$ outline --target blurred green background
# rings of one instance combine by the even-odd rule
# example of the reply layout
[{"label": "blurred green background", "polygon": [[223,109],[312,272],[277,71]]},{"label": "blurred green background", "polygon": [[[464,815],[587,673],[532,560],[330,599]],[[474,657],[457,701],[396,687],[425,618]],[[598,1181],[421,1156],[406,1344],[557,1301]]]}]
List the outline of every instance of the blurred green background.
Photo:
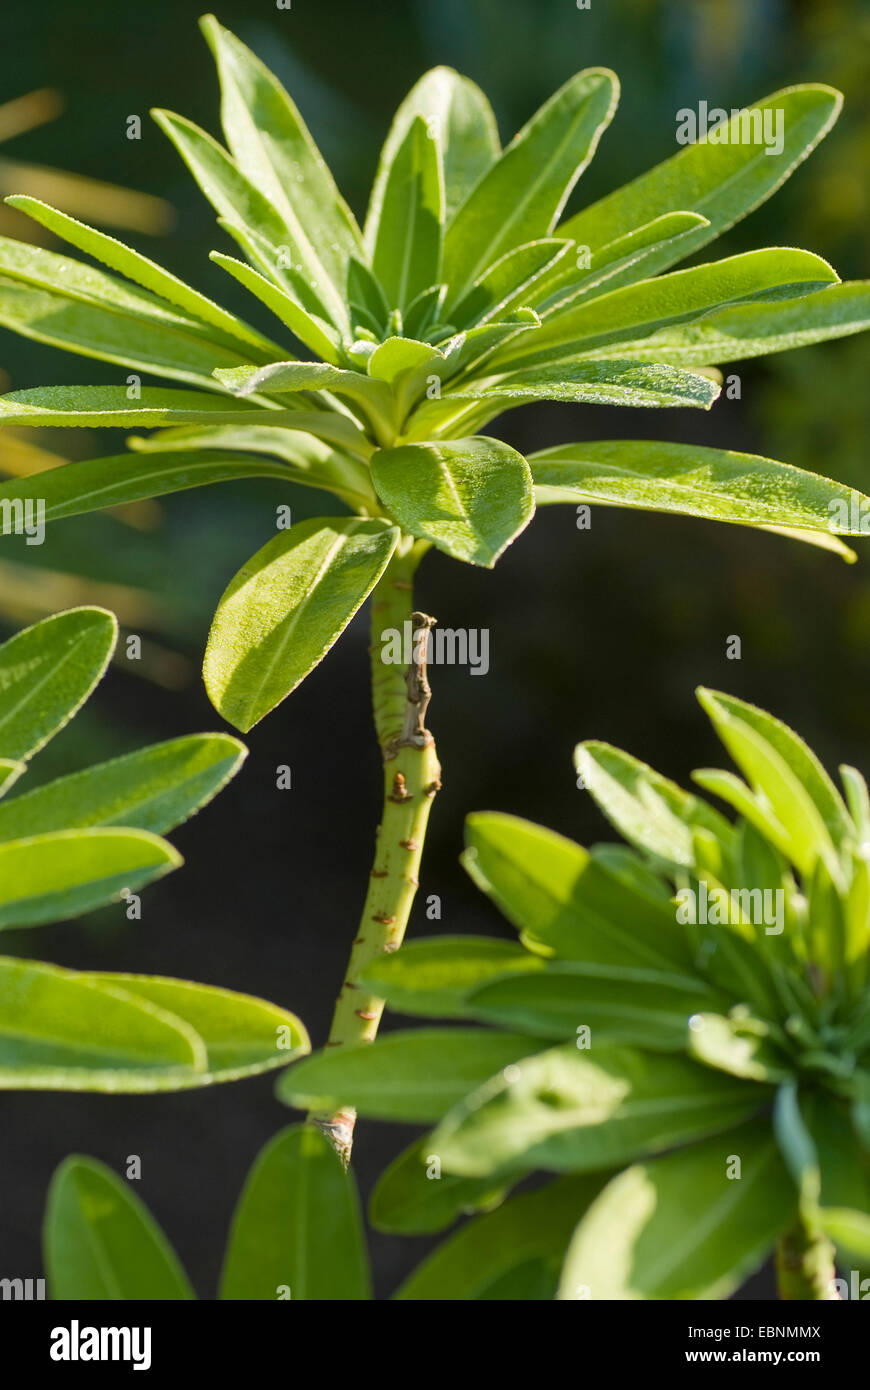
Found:
[{"label": "blurred green background", "polygon": [[[572,507],[546,510],[490,574],[429,556],[421,572],[418,603],[448,626],[489,628],[492,666],[485,680],[456,667],[436,669],[431,719],[444,769],[412,932],[505,930],[457,866],[465,812],[488,807],[524,814],[589,843],[610,835],[572,775],[571,750],[579,738],[602,737],[622,745],[679,781],[712,758],[713,738],[692,696],[697,683],[713,684],[770,708],[806,736],[831,767],[846,759],[870,772],[870,552],[854,565],[774,536],[687,519],[595,509],[591,531],[578,531]],[[797,80],[824,80],[845,91],[846,111],[829,138],[780,193],[713,248],[713,256],[765,244],[804,245],[830,259],[844,278],[870,275],[870,5],[859,0],[596,0],[584,11],[571,0],[428,0],[363,6],[356,0],[292,0],[292,7],[227,0],[217,12],[285,81],[359,216],[394,107],[425,68],[447,62],[479,81],[493,101],[504,140],[578,67],[606,63],[622,77],[623,103],[571,205],[583,205],[673,152],[676,110],[701,100],[730,109]],[[114,907],[76,924],[7,936],[4,948],[70,965],[190,976],[261,994],[297,1010],[322,1042],[365,884],[377,807],[377,761],[369,725],[365,621],[357,618],[344,640],[298,692],[250,736],[251,760],[229,791],[175,839],[189,861],[181,872],[147,892],[138,924]],[[264,323],[206,253],[225,242],[199,192],[146,112],[167,105],[217,132],[217,83],[191,0],[151,0],[147,6],[44,0],[40,8],[9,0],[0,55],[0,103],[47,87],[63,99],[63,111],[0,145],[0,182],[6,192],[32,192],[52,168],[147,195],[131,204],[102,187],[64,185],[78,215],[139,228],[119,234],[202,290]],[[116,517],[87,518],[50,527],[42,548],[11,538],[0,547],[0,623],[9,632],[37,615],[89,599],[106,602],[146,641],[142,663],[121,661],[94,701],[40,759],[33,781],[159,738],[221,725],[202,692],[197,669],[212,609],[230,575],[272,532],[276,490],[264,482],[195,492]],[[263,1081],[161,1099],[9,1095],[0,1100],[0,1274],[30,1276],[41,1269],[37,1224],[53,1166],[70,1150],[93,1153],[119,1170],[130,1153],[144,1159],[140,1193],[167,1228],[203,1297],[212,1297],[228,1219],[244,1174],[261,1142],[290,1118]],[[663,437],[766,454],[870,490],[866,443],[870,429],[870,342],[863,336],[738,366],[742,398],[720,401],[711,412],[648,412],[551,405],[517,410],[491,429],[525,451],[585,437]],[[4,388],[115,380],[116,370],[0,332]],[[46,431],[28,442],[71,458],[122,449],[122,434]],[[407,1134],[362,1125],[355,1162],[365,1190]],[[373,1237],[380,1296],[389,1293],[427,1244]],[[331,509],[324,495],[300,490],[293,498],[295,519]],[[21,436],[0,441],[0,470],[20,466]],[[443,902],[441,923],[426,922],[422,898],[436,892]],[[277,765],[292,766],[293,790],[275,790]],[[742,637],[742,660],[726,659],[728,636]],[[128,116],[142,116],[142,139],[126,139]],[[772,1297],[764,1275],[747,1294]],[[0,231],[28,236],[22,218]]]}]

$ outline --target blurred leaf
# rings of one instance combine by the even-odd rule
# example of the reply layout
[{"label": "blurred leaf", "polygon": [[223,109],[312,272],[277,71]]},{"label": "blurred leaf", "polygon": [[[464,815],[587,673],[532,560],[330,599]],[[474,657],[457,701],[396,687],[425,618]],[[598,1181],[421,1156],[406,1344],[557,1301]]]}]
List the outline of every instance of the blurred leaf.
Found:
[{"label": "blurred leaf", "polygon": [[142,1202],[110,1169],[92,1159],[71,1155],[56,1169],[48,1194],[44,1227],[44,1256],[51,1297],[55,1300],[189,1300],[196,1297],[172,1247]]},{"label": "blurred leaf", "polygon": [[312,1125],[299,1125],[281,1130],[261,1151],[252,1167],[233,1216],[222,1275],[220,1297],[225,1300],[368,1300],[371,1296],[365,1241],[355,1182],[321,1131]]},{"label": "blurred leaf", "polygon": [[761,1264],[794,1217],[795,1197],[766,1124],[741,1126],[715,1138],[630,1168],[612,1180],[591,1206],[574,1233],[564,1264],[558,1297],[564,1300],[725,1299]]},{"label": "blurred leaf", "polygon": [[278,1098],[291,1106],[317,1111],[333,1110],[346,1103],[354,1106],[364,1117],[422,1123],[439,1119],[448,1108],[496,1072],[533,1050],[536,1044],[526,1036],[475,1029],[444,1028],[391,1033],[372,1043],[320,1052],[292,1069],[278,1085]]},{"label": "blurred leaf", "polygon": [[425,1137],[404,1150],[382,1174],[370,1199],[369,1218],[375,1229],[391,1234],[430,1234],[448,1228],[462,1215],[497,1206],[505,1196],[507,1185],[487,1180],[469,1179],[441,1173],[437,1155],[431,1155],[428,1141]]},{"label": "blurred leaf", "polygon": [[680,1057],[599,1046],[588,1054],[569,1044],[526,1057],[454,1105],[431,1136],[431,1151],[439,1155],[446,1170],[465,1176],[503,1175],[519,1168],[539,1167],[554,1171],[588,1172],[612,1166],[720,1131],[745,1120],[764,1103],[768,1093],[761,1087],[719,1076]]}]

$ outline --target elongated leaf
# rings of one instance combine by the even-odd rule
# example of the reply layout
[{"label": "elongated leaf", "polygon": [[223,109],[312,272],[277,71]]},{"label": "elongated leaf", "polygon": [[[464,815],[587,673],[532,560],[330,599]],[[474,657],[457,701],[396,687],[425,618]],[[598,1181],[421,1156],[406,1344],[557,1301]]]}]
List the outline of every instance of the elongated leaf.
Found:
[{"label": "elongated leaf", "polygon": [[183,861],[170,844],[147,832],[131,829],[103,827],[64,831],[11,840],[0,844],[0,929],[34,925],[75,917],[117,897],[123,891],[133,892],[178,867]]},{"label": "elongated leaf", "polygon": [[444,251],[444,278],[450,287],[449,302],[456,303],[480,274],[510,248],[551,233],[580,174],[592,158],[601,135],[615,112],[619,91],[618,80],[610,70],[590,68],[575,75],[546,102],[476,185],[448,228]]},{"label": "elongated leaf", "polygon": [[29,961],[0,957],[0,1088],[21,1089],[120,1091],[159,1090],[180,1076],[195,1084],[206,1075],[207,1055],[203,1041],[183,1019],[115,987],[57,967]]},{"label": "elongated leaf", "polygon": [[610,440],[557,446],[529,457],[539,504],[585,501],[615,506],[692,515],[708,519],[757,526],[762,524],[783,529],[860,534],[860,508],[870,502],[852,489],[815,474],[761,456],[662,441]]},{"label": "elongated leaf", "polygon": [[817,756],[799,736],[780,720],[753,705],[723,693],[706,688],[699,688],[698,695],[704,709],[718,729],[715,716],[720,710],[733,715],[751,728],[771,745],[784,758],[812,798],[832,836],[837,841],[854,838],[855,831],[845,806],[837,790]]},{"label": "elongated leaf", "polygon": [[[125,386],[57,386],[12,392],[0,398],[0,425],[31,426],[114,426],[118,427],[177,425],[193,423],[216,424],[242,423],[254,414],[262,421],[263,413],[253,404],[199,391],[141,387],[132,398]],[[276,423],[282,423],[287,412],[276,412]]]},{"label": "elongated leaf", "polygon": [[362,251],[360,235],[352,215],[338,191],[330,173],[290,97],[279,82],[251,51],[209,14],[200,23],[217,63],[221,86],[221,119],[229,147],[241,171],[270,200],[292,233],[307,273],[318,282],[329,281],[339,299],[344,288],[349,255]]},{"label": "elongated leaf", "polygon": [[544,968],[544,961],[518,946],[494,938],[463,936],[439,936],[431,939],[410,942],[399,952],[377,958],[362,972],[362,981],[388,1002],[393,1010],[406,1014],[445,1018],[467,1016],[466,1000],[469,994],[483,983],[516,971],[524,975]]},{"label": "elongated leaf", "polygon": [[497,1206],[504,1199],[506,1185],[488,1180],[469,1179],[441,1173],[437,1155],[430,1155],[428,1141],[424,1138],[403,1151],[382,1175],[372,1195],[369,1210],[370,1222],[379,1230],[392,1234],[428,1234],[448,1228],[460,1216]]},{"label": "elongated leaf", "polygon": [[84,703],[104,673],[117,641],[117,622],[112,614],[97,607],[81,607],[49,617],[18,633],[0,647],[0,756],[13,761],[28,759],[56,734]]},{"label": "elongated leaf", "polygon": [[469,1222],[437,1248],[409,1277],[395,1295],[399,1300],[488,1300],[501,1280],[531,1259],[541,1259],[552,1273],[552,1295],[555,1291],[557,1272],[573,1228],[603,1186],[601,1177],[565,1177],[538,1191],[513,1198],[495,1211]]},{"label": "elongated leaf", "polygon": [[[209,484],[245,478],[272,477],[291,482],[293,475],[286,465],[268,458],[203,451],[194,453],[182,451],[136,455],[125,454],[72,463],[31,476],[0,484],[1,534],[12,534],[16,525],[14,503],[31,500],[43,506],[42,519],[48,522]],[[11,508],[3,508],[4,501],[11,504]]]},{"label": "elongated leaf", "polygon": [[787,854],[803,873],[810,873],[817,857],[821,856],[833,861],[834,849],[829,830],[821,811],[805,786],[792,761],[793,754],[781,732],[775,729],[772,739],[767,728],[748,721],[718,702],[715,692],[699,689],[698,698],[721,739],[757,795],[761,794],[788,836]]},{"label": "elongated leaf", "polygon": [[355,1182],[321,1131],[312,1125],[299,1125],[283,1129],[261,1150],[248,1176],[233,1218],[221,1281],[220,1298],[227,1300],[367,1300],[371,1295],[363,1230]]},{"label": "elongated leaf", "polygon": [[383,149],[372,191],[365,229],[365,242],[372,253],[379,226],[385,188],[391,167],[411,125],[421,115],[440,149],[444,179],[446,217],[450,219],[476,183],[499,154],[500,146],[495,119],[485,95],[474,83],[447,67],[436,67],[428,72],[416,83],[398,109]]},{"label": "elongated leaf", "polygon": [[277,534],[236,575],[220,600],[209,637],[203,668],[207,692],[221,715],[246,731],[286,697],[323,658],[371,591],[390,559],[398,538],[398,530],[382,520],[312,519]]},{"label": "elongated leaf", "polygon": [[208,803],[239,769],[248,752],[239,741],[225,734],[202,734],[172,740],[59,779],[0,804],[0,841],[94,826],[122,826],[162,835]]},{"label": "elongated leaf", "polygon": [[[339,336],[335,329],[323,319],[303,308],[292,296],[254,269],[235,259],[217,252],[210,252],[210,259],[223,268],[270,309],[303,343],[328,363],[334,364],[342,360]],[[270,354],[271,359],[281,354],[279,350]]]},{"label": "elongated leaf", "polygon": [[194,318],[210,325],[239,346],[263,353],[266,361],[274,354],[274,344],[241,320],[196,291],[155,263],[109,235],[90,227],[34,198],[20,195],[4,200],[11,206],[29,216],[58,236],[148,290],[175,305]]},{"label": "elongated leaf", "polygon": [[[497,362],[530,365],[584,355],[609,358],[648,354],[651,360],[675,362],[675,355],[649,339],[661,332],[663,343],[686,333],[692,322],[727,304],[750,300],[789,300],[835,283],[838,277],[827,262],[809,252],[787,248],[764,248],[639,282],[586,302],[582,300],[545,320],[530,345],[523,342],[500,349]],[[723,360],[715,354],[704,361]]]},{"label": "elongated leaf", "polygon": [[295,1016],[267,1002],[216,987],[154,977],[79,973],[35,962],[0,957],[0,1085],[3,1089],[95,1091],[113,1093],[148,1093],[186,1089],[243,1078],[285,1065],[310,1047],[305,1029]]},{"label": "elongated leaf", "polygon": [[579,1223],[565,1259],[558,1297],[563,1300],[726,1299],[761,1263],[795,1215],[795,1198],[767,1125],[743,1125],[713,1139],[628,1169],[610,1182]]},{"label": "elongated leaf", "polygon": [[583,1031],[595,1047],[617,1045],[635,1046],[657,1051],[682,1051],[685,1046],[689,1019],[716,997],[709,988],[662,983],[652,971],[649,979],[626,979],[620,970],[608,977],[598,972],[587,973],[563,963],[548,971],[493,980],[471,991],[466,1004],[468,1017],[558,1040],[575,1038]]},{"label": "elongated leaf", "polygon": [[[193,1030],[205,1052],[204,1066],[210,1082],[237,1080],[284,1066],[311,1050],[307,1032],[298,1018],[283,1008],[257,997],[214,986],[163,977],[110,973],[91,973],[78,976],[82,981],[123,995],[160,1012],[169,1018],[182,1020],[186,1028]],[[175,1079],[175,1088],[206,1083],[182,1076]]]},{"label": "elongated leaf", "polygon": [[[369,457],[374,449],[350,420],[332,411],[300,412],[294,417],[301,430],[262,425],[169,428],[151,436],[131,436],[127,441],[129,448],[142,453],[159,452],[177,454],[183,451],[213,455],[216,450],[270,455],[285,462],[287,480],[333,491],[355,507],[369,512],[375,509],[377,502],[371,483],[369,470],[356,458],[347,457],[349,452]],[[303,429],[307,423],[313,428],[334,427],[341,451],[331,448],[328,442],[315,437]]]},{"label": "elongated leaf", "polygon": [[642,341],[623,344],[623,353],[639,360],[648,359],[685,367],[721,364],[792,349],[865,331],[870,325],[870,281],[856,281],[833,285],[808,296],[794,297],[779,302],[736,305],[706,314],[695,322],[654,332]]},{"label": "elongated leaf", "polygon": [[567,362],[549,367],[528,368],[479,380],[450,394],[453,399],[491,399],[511,406],[539,400],[555,400],[635,407],[697,407],[708,410],[720,393],[720,387],[708,377],[653,363],[646,366],[628,361]]},{"label": "elongated leaf", "polygon": [[730,825],[718,812],[627,753],[599,741],[586,741],[575,750],[576,766],[584,784],[608,819],[629,842],[669,864],[691,867],[695,863],[694,835],[699,830],[707,831],[727,847],[734,837]]},{"label": "elongated leaf", "polygon": [[255,349],[223,339],[214,342],[214,330],[149,292],[119,278],[51,252],[0,238],[0,323],[28,337],[87,356],[145,370],[160,375],[214,387],[213,369],[248,362]]},{"label": "elongated leaf", "polygon": [[518,818],[496,813],[478,813],[467,818],[465,866],[475,881],[523,933],[531,948],[554,953],[561,958],[632,972],[656,970],[671,980],[693,983],[693,961],[677,928],[669,890],[656,897],[636,883],[630,884],[603,861],[563,837]]},{"label": "elongated leaf", "polygon": [[445,1169],[461,1175],[481,1177],[533,1166],[556,1171],[588,1172],[610,1167],[727,1129],[747,1118],[768,1098],[764,1088],[711,1072],[684,1058],[601,1047],[585,1053],[570,1043],[524,1059],[467,1096],[450,1111],[431,1137],[432,1152],[439,1154]]},{"label": "elongated leaf", "polygon": [[594,297],[648,277],[649,268],[656,260],[664,247],[675,250],[701,227],[709,225],[706,218],[683,210],[665,214],[602,246],[594,249],[573,243],[578,264],[573,270],[569,265],[571,257],[567,256],[559,274],[544,276],[540,291],[532,301],[543,318],[560,311],[581,298]]},{"label": "elongated leaf", "polygon": [[439,282],[444,208],[443,178],[437,141],[430,134],[426,120],[420,115],[413,120],[390,166],[383,190],[377,233],[373,251],[372,268],[386,294],[389,307],[404,309],[428,287]]},{"label": "elongated leaf", "polygon": [[54,1173],[47,1198],[43,1236],[45,1264],[51,1297],[55,1300],[191,1300],[195,1296],[177,1256],[154,1219],[134,1191],[106,1166],[88,1157],[74,1155],[66,1159]]},{"label": "elongated leaf", "polygon": [[[270,263],[277,262],[282,248],[287,254],[285,258],[291,268],[301,263],[301,254],[287,225],[265,196],[243,173],[224,147],[194,123],[169,111],[157,109],[151,113],[158,125],[173,143],[192,174],[230,232],[253,238],[262,246]],[[306,308],[326,314],[324,302],[307,276],[299,274],[297,282]],[[320,286],[321,296],[330,299],[326,287]]]},{"label": "elongated leaf", "polygon": [[[675,250],[663,250],[661,257],[646,269],[651,276],[711,241],[767,199],[807,157],[836,121],[843,102],[839,92],[820,83],[785,88],[749,108],[749,117],[728,118],[728,142],[720,138],[694,143],[643,175],[580,212],[559,228],[559,233],[593,248],[631,231],[651,218],[679,209],[693,210],[708,219],[710,227],[698,229],[694,237]],[[777,153],[768,142],[742,136],[746,124],[752,137],[760,115],[762,126],[766,118],[775,128],[781,120],[782,149]]]},{"label": "elongated leaf", "polygon": [[531,481],[527,464],[521,454],[497,440],[479,437],[455,441],[404,446],[377,451],[372,460],[372,475],[378,495],[397,521],[414,535],[426,538],[454,558],[491,568],[505,548],[526,527],[534,510]]},{"label": "elongated leaf", "polygon": [[473,322],[480,323],[504,317],[514,308],[536,304],[540,297],[539,285],[548,283],[556,266],[562,267],[572,242],[551,238],[541,238],[514,248],[507,252],[478,278],[470,291],[452,311],[454,319],[460,325]]},{"label": "elongated leaf", "polygon": [[391,407],[391,396],[384,383],[373,380],[359,372],[338,368],[325,363],[313,363],[289,361],[269,365],[261,368],[249,367],[229,371],[218,378],[226,387],[242,397],[261,391],[278,394],[325,390],[347,395],[352,399],[387,413]]},{"label": "elongated leaf", "polygon": [[319,1053],[293,1068],[277,1085],[278,1098],[298,1108],[327,1111],[348,1103],[370,1118],[426,1123],[440,1118],[448,1108],[495,1073],[535,1049],[529,1037],[479,1029],[456,1029],[450,1028],[390,1033],[373,1044],[350,1046]]}]

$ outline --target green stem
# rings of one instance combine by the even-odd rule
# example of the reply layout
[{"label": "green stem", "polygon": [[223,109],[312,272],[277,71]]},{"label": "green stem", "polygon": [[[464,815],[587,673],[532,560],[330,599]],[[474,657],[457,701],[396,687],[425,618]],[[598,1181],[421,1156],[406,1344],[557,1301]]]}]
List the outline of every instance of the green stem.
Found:
[{"label": "green stem", "polygon": [[779,1295],[782,1300],[829,1301],[837,1295],[833,1294],[835,1273],[834,1249],[830,1241],[820,1233],[811,1233],[800,1220],[778,1241],[776,1253],[776,1266]]},{"label": "green stem", "polygon": [[[371,681],[375,724],[384,765],[383,812],[376,840],[374,859],[360,923],[333,1016],[327,1047],[371,1042],[375,1039],[385,1002],[359,982],[363,970],[382,954],[395,951],[401,945],[417,888],[419,868],[430,809],[440,783],[440,769],[432,736],[424,726],[429,697],[424,648],[408,665],[383,662],[384,634],[389,628],[403,635],[427,632],[434,620],[413,610],[413,576],[426,547],[403,540],[371,596]],[[344,1162],[349,1160],[356,1114],[345,1106],[334,1113],[311,1116],[328,1135]]]}]

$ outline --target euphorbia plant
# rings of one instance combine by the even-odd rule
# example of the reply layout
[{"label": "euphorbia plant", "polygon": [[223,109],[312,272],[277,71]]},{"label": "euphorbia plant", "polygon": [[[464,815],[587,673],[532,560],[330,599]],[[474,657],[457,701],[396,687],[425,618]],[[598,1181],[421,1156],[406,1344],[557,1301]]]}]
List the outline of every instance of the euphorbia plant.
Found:
[{"label": "euphorbia plant", "polygon": [[[589,741],[576,750],[582,782],[630,847],[607,844],[590,849],[509,814],[479,813],[469,817],[465,868],[521,932],[521,947],[490,938],[442,937],[417,943],[370,968],[367,981],[401,1012],[464,1021],[466,1027],[392,1034],[371,1048],[319,1054],[285,1073],[279,1089],[292,1104],[352,1103],[373,1117],[441,1122],[387,1171],[373,1197],[371,1220],[385,1230],[408,1233],[441,1230],[465,1210],[496,1205],[515,1182],[537,1168],[563,1176],[537,1192],[514,1198],[462,1228],[411,1276],[400,1296],[408,1298],[553,1297],[572,1299],[699,1299],[725,1297],[776,1247],[782,1298],[836,1298],[834,1248],[845,1271],[870,1268],[870,795],[857,769],[841,767],[845,800],[814,754],[789,728],[760,709],[727,695],[701,689],[699,699],[740,772],[702,768],[693,780],[738,811],[736,822],[616,747]],[[475,1034],[469,1021],[491,1026]]]},{"label": "euphorbia plant", "polygon": [[[0,931],[66,920],[122,898],[133,921],[142,918],[141,889],[182,864],[181,856],[162,836],[206,805],[238,771],[247,753],[240,741],[223,733],[192,735],[157,744],[26,790],[18,789],[32,759],[76,713],[102,677],[116,645],[117,623],[109,611],[86,607],[63,612],[22,631],[0,647]],[[310,1048],[305,1029],[294,1015],[273,1004],[219,987],[160,977],[65,969],[16,956],[0,956],[0,1089],[148,1093],[194,1088],[255,1075],[286,1064]]]},{"label": "euphorbia plant", "polygon": [[[381,635],[412,620],[414,571],[429,546],[470,564],[490,566],[527,525],[537,502],[599,503],[684,513],[786,532],[850,555],[836,536],[861,529],[846,488],[765,458],[694,446],[627,441],[570,444],[525,458],[502,441],[475,433],[508,409],[536,400],[708,408],[720,393],[716,365],[857,331],[870,325],[870,287],[840,283],[830,265],[810,252],[776,247],[670,272],[774,192],[829,129],[839,112],[840,96],[824,85],[788,88],[760,104],[783,114],[782,150],[743,143],[739,118],[644,176],[564,221],[565,206],[615,110],[619,83],[611,71],[590,68],[566,82],[502,152],[489,103],[473,83],[444,68],[425,75],[401,105],[386,142],[362,230],[345,204],[296,109],[273,75],[232,35],[209,17],[203,26],[219,67],[226,148],[183,117],[155,113],[246,259],[213,252],[214,259],[274,314],[274,341],[122,244],[28,197],[9,201],[116,274],[13,242],[0,242],[0,323],[50,344],[119,364],[132,374],[115,387],[58,387],[14,392],[0,402],[0,421],[16,425],[158,426],[158,434],[132,440],[133,453],[74,464],[0,488],[0,501],[42,500],[48,520],[223,480],[265,476],[330,492],[348,511],[279,530],[232,580],[219,605],[205,655],[205,682],[216,708],[247,731],[306,677],[371,594],[373,710],[384,761],[384,812],[368,894],[330,1036],[331,1045],[373,1040],[383,1004],[361,981],[368,964],[400,945],[413,900],[428,812],[439,781],[438,760],[424,719],[429,689],[423,670],[383,662]],[[353,1115],[320,1117],[340,1150],[349,1152]],[[140,385],[140,370],[183,383],[170,389]]]}]

